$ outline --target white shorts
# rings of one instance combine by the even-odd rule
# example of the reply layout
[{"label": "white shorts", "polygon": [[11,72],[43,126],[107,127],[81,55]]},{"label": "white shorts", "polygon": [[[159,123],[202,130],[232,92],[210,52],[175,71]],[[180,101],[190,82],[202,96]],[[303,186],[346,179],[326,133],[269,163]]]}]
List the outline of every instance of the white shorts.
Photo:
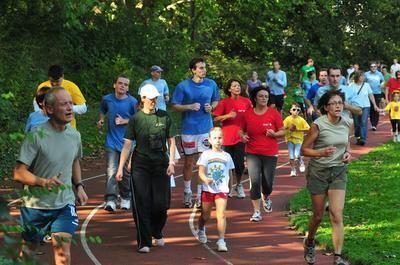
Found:
[{"label": "white shorts", "polygon": [[208,141],[208,133],[204,133],[206,134],[192,135],[181,135],[182,147],[185,155],[190,155],[203,152],[209,149],[210,145]]}]

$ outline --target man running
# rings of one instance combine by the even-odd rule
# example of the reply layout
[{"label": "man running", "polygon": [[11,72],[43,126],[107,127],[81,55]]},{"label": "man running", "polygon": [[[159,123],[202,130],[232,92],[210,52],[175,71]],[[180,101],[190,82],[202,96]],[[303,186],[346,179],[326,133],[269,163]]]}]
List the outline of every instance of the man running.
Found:
[{"label": "man running", "polygon": [[166,111],[166,104],[169,100],[169,89],[166,80],[162,79],[161,77],[163,70],[160,66],[154,65],[151,68],[151,78],[143,81],[140,86],[138,93],[140,96],[142,87],[147,84],[150,84],[156,87],[161,96],[160,95],[157,99],[157,103],[156,108],[159,109]]},{"label": "man running", "polygon": [[276,108],[280,113],[283,107],[284,103],[284,101],[285,89],[287,85],[287,79],[286,74],[284,71],[280,70],[280,65],[279,61],[275,60],[274,62],[273,60],[273,69],[267,72],[266,78],[266,82],[270,90],[270,94],[271,106]]}]

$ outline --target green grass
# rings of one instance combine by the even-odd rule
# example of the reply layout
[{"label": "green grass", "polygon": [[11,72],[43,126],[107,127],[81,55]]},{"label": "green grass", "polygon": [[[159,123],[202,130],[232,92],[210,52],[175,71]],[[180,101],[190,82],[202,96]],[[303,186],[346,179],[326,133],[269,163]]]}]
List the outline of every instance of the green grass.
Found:
[{"label": "green grass", "polygon": [[[372,152],[349,164],[348,185],[344,215],[345,233],[344,254],[353,264],[374,265],[389,265],[400,264],[400,166],[400,145],[389,143],[378,147]],[[306,190],[302,190],[290,200],[290,210],[295,213],[290,220],[300,231],[306,232],[308,224],[308,219],[311,214],[311,205],[309,195]],[[332,249],[331,236],[331,227],[327,215],[317,233],[317,240],[328,249]]]}]

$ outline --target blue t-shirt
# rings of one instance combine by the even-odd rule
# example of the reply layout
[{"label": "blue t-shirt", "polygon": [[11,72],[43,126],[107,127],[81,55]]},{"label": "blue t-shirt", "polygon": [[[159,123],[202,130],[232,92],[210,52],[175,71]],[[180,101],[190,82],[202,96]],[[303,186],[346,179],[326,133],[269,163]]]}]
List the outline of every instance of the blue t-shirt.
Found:
[{"label": "blue t-shirt", "polygon": [[316,80],[311,81],[307,80],[304,80],[301,85],[301,86],[305,92],[304,95],[305,93],[305,99],[307,95],[312,86],[318,83],[318,81]]},{"label": "blue t-shirt", "polygon": [[369,98],[369,95],[372,94],[372,90],[369,84],[365,82],[362,86],[362,83],[361,85],[354,83],[349,87],[352,87],[356,91],[356,95],[352,102],[353,104],[362,108],[370,107],[371,106]]},{"label": "blue t-shirt", "polygon": [[220,97],[218,92],[218,88],[214,80],[206,78],[204,78],[202,82],[196,83],[191,79],[187,79],[179,83],[175,89],[171,101],[172,104],[185,105],[196,103],[200,103],[201,107],[198,111],[194,111],[190,110],[182,112],[182,134],[193,135],[197,135],[207,133],[209,132],[213,125],[211,114],[205,111],[204,106],[206,103],[210,104],[214,101],[219,101]]},{"label": "blue t-shirt", "polygon": [[323,86],[322,85],[321,83],[317,83],[313,85],[312,85],[308,91],[306,95],[306,98],[310,100],[313,105],[314,99],[319,88]]},{"label": "blue t-shirt", "polygon": [[133,97],[129,95],[125,99],[120,99],[116,98],[114,93],[110,93],[102,98],[100,108],[100,112],[105,115],[108,113],[108,127],[105,144],[106,147],[121,152],[123,144],[123,140],[127,124],[117,126],[115,123],[115,119],[118,115],[125,119],[129,119],[136,111],[136,106],[138,101]]},{"label": "blue t-shirt", "polygon": [[[282,95],[284,94],[284,90],[287,85],[287,79],[286,74],[285,72],[280,70],[277,72],[275,72],[271,70],[272,71],[268,71],[266,77],[266,83],[267,83],[272,95]],[[276,80],[273,79],[276,77]]]},{"label": "blue t-shirt", "polygon": [[163,79],[159,79],[156,81],[155,81],[151,79],[146,79],[148,80],[143,81],[140,86],[138,92],[139,96],[140,95],[141,89],[144,85],[149,84],[154,85],[157,89],[160,94],[161,95],[157,98],[157,102],[156,106],[158,110],[159,109],[166,111],[166,107],[165,96],[169,94],[169,90],[167,82]]},{"label": "blue t-shirt", "polygon": [[370,86],[372,90],[373,94],[381,94],[381,90],[380,85],[384,80],[383,74],[378,71],[377,71],[374,73],[370,71],[369,71],[365,73],[365,82],[367,82]]},{"label": "blue t-shirt", "polygon": [[25,129],[25,133],[28,132],[30,132],[32,129],[33,128],[48,121],[49,117],[42,112],[42,110],[40,110],[30,113],[30,114],[27,121]]}]

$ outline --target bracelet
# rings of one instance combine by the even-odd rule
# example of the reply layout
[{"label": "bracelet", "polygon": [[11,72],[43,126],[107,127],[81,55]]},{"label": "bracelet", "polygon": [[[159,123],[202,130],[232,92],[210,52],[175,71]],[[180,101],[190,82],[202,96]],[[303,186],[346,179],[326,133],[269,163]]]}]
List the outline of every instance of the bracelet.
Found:
[{"label": "bracelet", "polygon": [[85,187],[84,183],[80,182],[76,184],[75,183],[75,187],[77,190],[79,186],[82,186],[83,189],[85,189]]},{"label": "bracelet", "polygon": [[174,161],[170,160],[172,161],[169,161],[169,165],[171,165],[175,166],[176,165]]}]

